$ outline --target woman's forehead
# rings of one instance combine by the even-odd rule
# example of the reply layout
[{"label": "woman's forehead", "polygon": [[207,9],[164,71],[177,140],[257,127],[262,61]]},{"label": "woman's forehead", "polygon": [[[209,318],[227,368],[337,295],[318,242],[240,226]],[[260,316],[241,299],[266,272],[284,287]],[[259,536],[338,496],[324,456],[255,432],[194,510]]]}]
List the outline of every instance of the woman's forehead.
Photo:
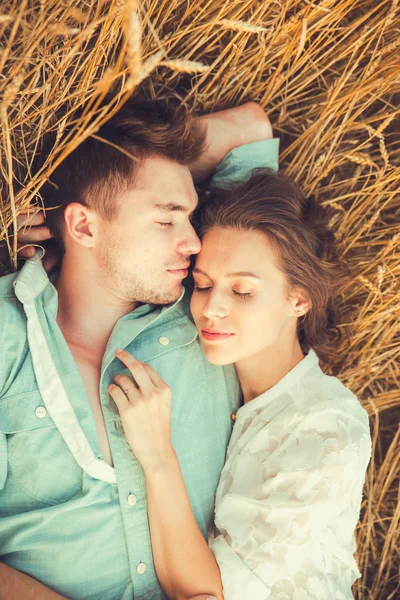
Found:
[{"label": "woman's forehead", "polygon": [[276,249],[266,235],[261,232],[252,230],[247,231],[221,228],[212,230],[203,235],[201,252],[197,255],[195,265],[197,272],[201,271],[210,275],[218,270],[218,276],[227,276],[233,273],[251,273],[260,278],[268,271],[277,270]]}]

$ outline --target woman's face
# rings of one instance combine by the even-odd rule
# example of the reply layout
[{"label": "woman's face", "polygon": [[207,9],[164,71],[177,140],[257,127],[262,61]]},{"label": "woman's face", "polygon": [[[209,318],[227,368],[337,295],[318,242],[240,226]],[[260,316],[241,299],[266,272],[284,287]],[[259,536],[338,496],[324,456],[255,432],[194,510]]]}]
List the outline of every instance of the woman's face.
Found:
[{"label": "woman's face", "polygon": [[296,336],[296,305],[298,297],[290,295],[288,285],[284,274],[277,265],[276,251],[266,235],[257,231],[242,231],[234,229],[217,228],[210,231],[203,236],[201,252],[197,257],[193,274],[195,286],[191,301],[191,311],[198,329],[201,343],[206,356],[211,363],[221,365],[235,363],[245,358],[252,356],[269,347],[280,346],[277,341],[285,340],[290,343],[294,341]]}]

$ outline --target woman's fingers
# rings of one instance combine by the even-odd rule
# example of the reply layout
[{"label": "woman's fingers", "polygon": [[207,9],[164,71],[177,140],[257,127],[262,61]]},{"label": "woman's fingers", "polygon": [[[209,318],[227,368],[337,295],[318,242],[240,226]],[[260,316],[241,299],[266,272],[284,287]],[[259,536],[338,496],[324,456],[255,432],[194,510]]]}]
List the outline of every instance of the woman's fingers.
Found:
[{"label": "woman's fingers", "polygon": [[142,363],[134,358],[130,353],[124,350],[116,350],[116,356],[124,363],[131,373],[141,392],[146,393],[152,390],[154,387],[153,383],[147,371]]},{"label": "woman's fingers", "polygon": [[150,389],[149,382],[155,387],[162,389],[168,388],[167,384],[160,376],[151,365],[143,363],[137,360],[128,352],[124,350],[117,350],[116,353],[117,357],[126,365],[131,372],[140,389],[144,391]]},{"label": "woman's fingers", "polygon": [[169,386],[168,385],[161,377],[153,367],[149,364],[144,364],[144,368],[145,368],[154,386],[161,389],[162,389]]},{"label": "woman's fingers", "polygon": [[129,401],[125,393],[121,389],[121,388],[114,384],[110,384],[108,387],[108,391],[110,395],[113,399],[120,413],[129,406]]},{"label": "woman's fingers", "polygon": [[136,384],[129,376],[123,374],[119,374],[114,377],[114,383],[120,387],[123,392],[127,395],[129,400],[133,400],[134,398],[133,392],[140,390]]}]

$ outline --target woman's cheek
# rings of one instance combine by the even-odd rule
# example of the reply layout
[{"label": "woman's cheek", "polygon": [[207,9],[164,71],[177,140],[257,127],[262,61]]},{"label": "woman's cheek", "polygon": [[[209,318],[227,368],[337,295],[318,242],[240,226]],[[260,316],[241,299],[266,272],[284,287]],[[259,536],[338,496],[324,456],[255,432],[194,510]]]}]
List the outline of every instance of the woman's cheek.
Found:
[{"label": "woman's cheek", "polygon": [[199,295],[194,292],[191,299],[190,306],[191,313],[194,319],[196,326],[198,322],[202,315],[204,303],[199,296]]}]

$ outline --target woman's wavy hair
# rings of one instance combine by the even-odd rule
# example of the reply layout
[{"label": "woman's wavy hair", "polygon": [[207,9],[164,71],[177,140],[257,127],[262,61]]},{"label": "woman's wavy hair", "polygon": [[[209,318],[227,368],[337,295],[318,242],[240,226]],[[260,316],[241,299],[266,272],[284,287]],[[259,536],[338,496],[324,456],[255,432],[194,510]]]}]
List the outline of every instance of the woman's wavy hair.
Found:
[{"label": "woman's wavy hair", "polygon": [[274,245],[277,252],[278,264],[286,276],[290,289],[300,289],[305,291],[311,303],[311,307],[308,313],[298,319],[298,334],[300,343],[304,353],[313,347],[321,359],[332,364],[336,358],[335,352],[341,340],[342,335],[339,327],[338,290],[346,275],[346,270],[339,260],[335,247],[334,235],[328,224],[329,216],[326,211],[313,197],[307,197],[295,182],[287,176],[268,169],[254,169],[252,176],[248,181],[223,189],[214,189],[202,199],[201,207],[196,216],[196,226],[201,239],[208,231],[217,228],[230,228],[240,230],[253,230],[263,232]]}]

